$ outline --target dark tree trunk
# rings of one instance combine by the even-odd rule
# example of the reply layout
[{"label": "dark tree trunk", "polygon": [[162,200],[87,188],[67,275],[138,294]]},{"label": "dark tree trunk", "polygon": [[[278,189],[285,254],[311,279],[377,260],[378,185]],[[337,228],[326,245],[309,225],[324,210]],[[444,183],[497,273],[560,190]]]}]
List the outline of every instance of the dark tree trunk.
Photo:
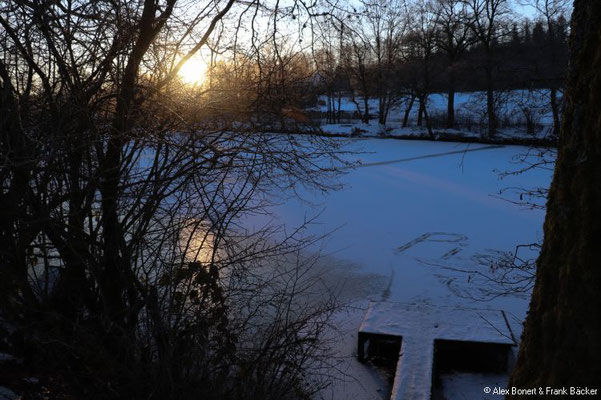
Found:
[{"label": "dark tree trunk", "polygon": [[448,79],[449,79],[448,97],[447,108],[447,113],[446,128],[450,129],[455,126],[455,114],[454,110],[455,106],[455,95],[456,79],[454,67],[456,59],[458,56],[458,54],[454,52],[449,55]]},{"label": "dark tree trunk", "polygon": [[336,123],[336,105],[334,100],[334,96],[333,92],[328,92],[328,116],[327,118],[329,123]]},{"label": "dark tree trunk", "polygon": [[497,125],[497,121],[494,104],[494,92],[493,69],[493,61],[492,50],[488,49],[486,53],[486,76],[487,98],[488,131],[489,137],[494,137],[496,133]]},{"label": "dark tree trunk", "polygon": [[572,22],[570,68],[565,94],[566,103],[560,135],[560,140],[554,178],[550,189],[544,232],[544,242],[538,262],[537,276],[517,362],[509,385],[523,388],[549,386],[558,388],[576,386],[601,389],[601,248],[599,240],[601,233],[601,43],[601,0],[575,0]]},{"label": "dark tree trunk", "polygon": [[553,86],[550,91],[550,97],[553,119],[553,136],[556,137],[559,135],[560,127],[560,116],[559,105],[557,101],[557,89]]},{"label": "dark tree trunk", "polygon": [[28,281],[28,267],[25,262],[26,258],[26,245],[39,233],[39,229],[30,224],[29,235],[17,234],[16,226],[23,224],[22,215],[27,215],[24,211],[24,198],[27,194],[33,156],[33,147],[29,143],[23,130],[21,118],[22,110],[8,71],[4,63],[0,59],[0,151],[4,160],[9,159],[5,155],[10,155],[12,163],[16,166],[11,172],[13,176],[10,180],[9,168],[0,168],[0,179],[3,189],[0,193],[0,207],[4,210],[0,214],[0,267],[0,304],[8,306],[12,302],[11,297],[22,297],[24,301],[30,304],[35,304],[36,298]]},{"label": "dark tree trunk", "polygon": [[449,84],[448,94],[447,113],[446,128],[450,129],[454,127],[455,123],[454,102],[455,104],[455,91],[454,78],[451,74]]},{"label": "dark tree trunk", "polygon": [[366,96],[364,96],[364,109],[365,111],[363,115],[363,123],[368,124],[369,122],[370,117],[369,110],[369,98]]},{"label": "dark tree trunk", "polygon": [[421,127],[423,123],[424,105],[422,98],[420,97],[419,101],[419,105],[417,121],[417,126]]},{"label": "dark tree trunk", "polygon": [[387,108],[385,100],[381,99],[380,97],[379,104],[379,112],[378,121],[380,125],[384,125],[386,124],[387,116]]},{"label": "dark tree trunk", "polygon": [[427,111],[426,102],[424,99],[423,101],[419,102],[423,104],[424,104],[423,109],[423,113],[426,124],[427,131],[430,138],[433,139],[434,139],[434,134],[432,128],[431,122]]},{"label": "dark tree trunk", "polygon": [[403,123],[402,127],[404,128],[407,127],[408,123],[409,116],[413,106],[415,100],[415,96],[413,94],[410,99],[409,103],[405,110],[403,119]]}]

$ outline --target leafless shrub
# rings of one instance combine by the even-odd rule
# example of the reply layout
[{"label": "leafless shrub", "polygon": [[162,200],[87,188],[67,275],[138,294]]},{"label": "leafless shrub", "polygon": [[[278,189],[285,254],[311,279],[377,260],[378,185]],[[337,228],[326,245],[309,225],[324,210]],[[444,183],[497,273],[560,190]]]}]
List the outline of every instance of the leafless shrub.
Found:
[{"label": "leafless shrub", "polygon": [[[260,31],[254,18],[273,23],[283,17],[300,14],[309,19],[312,11],[300,1],[292,9],[255,2],[217,1],[203,4],[169,1],[136,3],[104,1],[48,2],[4,2],[0,7],[1,157],[0,314],[14,329],[6,333],[12,350],[24,356],[28,366],[55,370],[72,395],[102,398],[300,398],[323,385],[316,377],[328,352],[322,336],[337,303],[333,295],[312,299],[307,293],[320,279],[311,269],[311,260],[297,256],[317,238],[304,237],[302,227],[287,235],[270,225],[247,232],[241,219],[266,212],[265,207],[301,185],[324,191],[336,186],[332,180],[344,164],[339,157],[341,142],[308,135],[286,135],[257,129],[259,117],[282,118],[284,92],[264,90],[275,79],[289,79],[285,74],[270,76],[288,57],[279,51],[278,30]],[[225,67],[236,80],[228,87],[213,79],[205,86],[186,86],[177,75],[183,64],[207,47],[214,54],[233,48],[232,62]],[[226,110],[217,109],[234,96],[226,92],[234,88],[245,97]],[[278,63],[266,64],[264,42],[270,42]],[[278,97],[280,107],[256,109],[257,105]],[[250,37],[237,34],[250,19]]]}]

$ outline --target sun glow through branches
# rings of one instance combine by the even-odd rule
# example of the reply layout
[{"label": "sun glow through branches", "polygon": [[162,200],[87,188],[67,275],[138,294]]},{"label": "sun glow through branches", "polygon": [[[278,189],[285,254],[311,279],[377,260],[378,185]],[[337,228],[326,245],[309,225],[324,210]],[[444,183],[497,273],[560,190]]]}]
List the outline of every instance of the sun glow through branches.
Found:
[{"label": "sun glow through branches", "polygon": [[178,73],[183,82],[190,85],[202,85],[206,77],[207,70],[208,68],[206,63],[201,58],[197,57],[192,57],[182,66]]}]

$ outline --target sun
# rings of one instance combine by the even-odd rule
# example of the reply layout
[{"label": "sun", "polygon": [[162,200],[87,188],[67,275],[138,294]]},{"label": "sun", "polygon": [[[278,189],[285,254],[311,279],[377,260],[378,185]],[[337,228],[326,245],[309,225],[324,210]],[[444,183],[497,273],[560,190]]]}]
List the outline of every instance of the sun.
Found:
[{"label": "sun", "polygon": [[201,58],[197,57],[193,57],[188,60],[181,68],[178,73],[178,74],[182,81],[190,85],[199,86],[203,83],[206,77],[207,68],[207,64]]}]

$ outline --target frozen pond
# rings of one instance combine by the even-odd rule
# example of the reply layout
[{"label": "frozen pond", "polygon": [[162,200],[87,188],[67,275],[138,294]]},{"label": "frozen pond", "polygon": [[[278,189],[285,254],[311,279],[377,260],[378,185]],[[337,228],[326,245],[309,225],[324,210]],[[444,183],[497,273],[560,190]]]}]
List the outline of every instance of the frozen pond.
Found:
[{"label": "frozen pond", "polygon": [[[543,210],[526,209],[499,198],[501,189],[512,187],[548,187],[552,172],[539,170],[499,179],[499,171],[517,170],[516,157],[527,152],[528,148],[517,146],[490,146],[476,144],[369,139],[355,141],[350,147],[370,152],[348,157],[360,159],[364,165],[341,177],[344,189],[327,193],[300,192],[301,200],[292,198],[273,208],[273,224],[285,224],[290,229],[317,215],[317,221],[309,227],[309,233],[319,235],[332,232],[320,245],[323,253],[356,265],[362,273],[386,276],[386,285],[380,293],[374,293],[371,298],[395,301],[418,301],[436,303],[466,303],[449,292],[443,276],[447,272],[430,264],[442,264],[455,267],[478,268],[477,261],[493,250],[513,251],[516,245],[535,242],[542,237]],[[499,298],[488,306],[505,309],[519,316],[525,311],[525,300]]]},{"label": "frozen pond", "polygon": [[[308,233],[319,235],[332,232],[320,245],[320,252],[353,266],[353,274],[378,277],[378,284],[367,293],[357,292],[358,304],[367,299],[452,305],[457,304],[506,310],[516,324],[524,317],[528,302],[527,298],[501,297],[489,302],[477,303],[455,296],[446,285],[450,280],[467,288],[473,284],[469,274],[450,272],[445,266],[469,270],[487,267],[480,263],[496,251],[513,251],[516,245],[537,242],[542,238],[543,211],[524,208],[499,198],[501,189],[512,187],[548,187],[551,177],[551,171],[535,170],[499,179],[499,172],[518,169],[515,158],[527,152],[528,148],[517,146],[491,146],[476,144],[370,139],[360,139],[350,144],[351,148],[369,152],[350,157],[359,159],[364,164],[341,177],[344,189],[327,193],[300,192],[301,199],[289,199],[272,209],[274,224],[283,224],[292,228],[317,215],[317,222],[309,226]],[[348,365],[348,373],[361,381],[360,389],[348,389],[349,393],[335,393],[332,398],[344,398],[352,393],[354,398],[386,398],[385,394],[375,392],[379,383],[370,378],[370,374],[362,365]],[[344,339],[344,351],[350,357],[354,355],[355,342],[353,338],[360,319],[360,313],[343,317],[349,337]],[[266,221],[257,220],[252,223],[260,224]],[[365,392],[361,397],[356,390]]]}]

